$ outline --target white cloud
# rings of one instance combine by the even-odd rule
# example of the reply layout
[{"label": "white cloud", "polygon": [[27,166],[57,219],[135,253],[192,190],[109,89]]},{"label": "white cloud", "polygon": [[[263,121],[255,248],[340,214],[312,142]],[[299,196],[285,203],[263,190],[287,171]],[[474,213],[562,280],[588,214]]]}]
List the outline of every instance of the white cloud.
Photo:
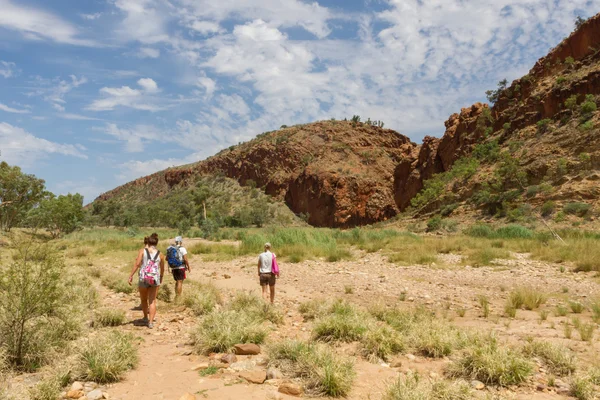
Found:
[{"label": "white cloud", "polygon": [[102,128],[94,128],[94,130],[109,135],[118,139],[118,140],[126,142],[126,152],[140,152],[144,151],[144,147],[148,142],[160,140],[162,136],[158,129],[152,126],[144,125],[138,125],[130,129],[124,128],[119,128],[115,123],[110,123]]},{"label": "white cloud", "polygon": [[41,97],[46,101],[51,104],[54,109],[59,112],[64,112],[67,102],[65,98],[72,90],[88,82],[87,78],[83,77],[78,78],[76,75],[69,75],[70,80],[65,80],[57,78],[52,80],[42,78],[38,76],[31,83],[37,88],[27,93],[28,96]]},{"label": "white cloud", "polygon": [[57,114],[57,116],[63,119],[71,120],[90,121],[95,121],[100,120],[100,119],[72,113],[61,113]]},{"label": "white cloud", "polygon": [[261,19],[276,27],[289,27],[300,26],[320,38],[326,37],[330,32],[327,21],[333,17],[329,9],[321,6],[316,2],[310,3],[298,0],[221,0],[217,1],[209,0],[180,0],[183,7],[180,13],[184,21],[191,22],[192,28],[194,23],[199,22],[201,28],[206,30],[209,26],[206,21],[212,21],[216,24],[229,19],[241,20],[250,20]]},{"label": "white cloud", "polygon": [[152,0],[115,0],[114,4],[125,16],[118,30],[119,36],[138,41],[142,43],[153,44],[169,41],[169,37],[167,29],[167,25],[170,15],[169,11],[170,7],[168,2],[164,2]]},{"label": "white cloud", "polygon": [[58,154],[87,159],[87,156],[82,152],[86,149],[82,145],[61,144],[37,137],[31,134],[23,129],[4,122],[0,122],[0,147],[2,151],[1,159],[11,164],[24,165],[32,165],[39,159],[45,158],[51,154]]},{"label": "white cloud", "polygon": [[143,78],[137,81],[142,90],[132,88],[128,86],[123,86],[119,88],[115,88],[105,87],[100,89],[100,93],[105,97],[96,100],[86,107],[87,110],[98,111],[109,111],[121,106],[146,111],[156,111],[165,110],[165,106],[160,105],[160,99],[152,96],[160,91],[155,81],[149,78]]},{"label": "white cloud", "polygon": [[81,18],[92,21],[100,18],[103,14],[104,13],[99,12],[98,13],[88,14],[80,14]]},{"label": "white cloud", "polygon": [[17,109],[9,107],[4,104],[0,103],[0,110],[11,113],[24,114],[30,113],[30,110],[24,109]]},{"label": "white cloud", "polygon": [[142,58],[156,58],[160,57],[160,50],[155,48],[145,47],[141,47],[137,53],[137,57]]},{"label": "white cloud", "polygon": [[155,93],[159,91],[158,87],[156,83],[153,79],[149,78],[142,78],[137,81],[138,85],[142,87],[146,92],[151,93]]},{"label": "white cloud", "polygon": [[49,39],[61,43],[85,46],[93,46],[97,44],[90,40],[78,38],[79,32],[74,26],[51,13],[42,10],[13,3],[11,0],[0,0],[0,27],[21,32],[25,38],[32,40],[38,40]]},{"label": "white cloud", "polygon": [[197,32],[203,35],[207,35],[217,33],[222,33],[225,31],[218,23],[209,21],[202,21],[194,20],[188,25],[192,30]]},{"label": "white cloud", "polygon": [[0,76],[4,76],[2,77],[7,78],[13,77],[16,73],[16,64],[12,62],[8,62],[0,60]]}]

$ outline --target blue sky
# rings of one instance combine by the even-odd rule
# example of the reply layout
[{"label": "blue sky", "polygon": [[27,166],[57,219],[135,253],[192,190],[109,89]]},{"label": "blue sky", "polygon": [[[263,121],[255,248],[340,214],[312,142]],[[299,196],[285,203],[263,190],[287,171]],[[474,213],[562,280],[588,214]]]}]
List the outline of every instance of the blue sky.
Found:
[{"label": "blue sky", "polygon": [[503,78],[514,79],[524,75],[535,62],[572,31],[576,16],[588,17],[600,11],[600,0],[324,0],[318,2],[291,0],[0,0],[0,158],[46,180],[49,189],[56,193],[81,192],[88,203],[99,194],[129,180],[172,166],[202,160],[219,150],[280,126],[355,115],[380,121],[419,142],[424,135],[441,135],[449,115],[476,101],[484,101],[484,92]]}]

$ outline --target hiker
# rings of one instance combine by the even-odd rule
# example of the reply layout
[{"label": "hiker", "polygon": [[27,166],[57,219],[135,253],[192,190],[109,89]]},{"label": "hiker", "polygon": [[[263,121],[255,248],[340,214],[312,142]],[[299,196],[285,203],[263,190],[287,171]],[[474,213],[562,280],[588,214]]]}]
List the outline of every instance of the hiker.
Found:
[{"label": "hiker", "polygon": [[[144,249],[147,249],[148,247],[148,238],[146,235],[144,238]],[[133,310],[143,310],[142,303],[140,303],[140,305],[133,308]],[[134,264],[135,266],[135,261]]]},{"label": "hiker", "polygon": [[183,244],[182,237],[178,235],[175,239],[175,245],[170,246],[167,250],[167,261],[171,270],[174,279],[176,283],[175,290],[177,299],[182,294],[183,282],[186,278],[186,271],[191,273],[191,270],[187,256],[187,251]]},{"label": "hiker", "polygon": [[133,277],[138,268],[140,268],[138,285],[143,312],[144,316],[143,321],[151,330],[154,326],[154,322],[156,314],[156,298],[160,284],[162,284],[164,273],[164,257],[156,247],[159,241],[158,235],[154,233],[147,238],[148,247],[140,249],[128,281],[131,286]]},{"label": "hiker", "polygon": [[264,252],[259,255],[258,262],[258,270],[259,280],[262,290],[262,296],[265,301],[269,300],[269,295],[267,291],[267,286],[269,286],[270,296],[270,303],[273,304],[275,295],[275,286],[276,280],[279,276],[279,272],[276,260],[276,255],[271,252],[271,243],[265,243],[264,248]]}]

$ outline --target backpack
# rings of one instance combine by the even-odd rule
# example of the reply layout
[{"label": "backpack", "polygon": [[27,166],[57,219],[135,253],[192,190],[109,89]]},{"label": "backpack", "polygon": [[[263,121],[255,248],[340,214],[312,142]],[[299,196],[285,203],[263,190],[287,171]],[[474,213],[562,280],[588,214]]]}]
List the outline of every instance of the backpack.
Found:
[{"label": "backpack", "polygon": [[151,257],[148,249],[145,249],[147,260],[146,264],[142,268],[140,274],[140,280],[151,286],[160,286],[160,273],[159,264],[157,261],[161,251],[157,251],[154,257]]},{"label": "backpack", "polygon": [[169,268],[174,269],[179,269],[182,267],[183,263],[182,259],[181,254],[178,247],[172,246],[170,246],[167,250],[167,256],[166,254],[167,261]]}]

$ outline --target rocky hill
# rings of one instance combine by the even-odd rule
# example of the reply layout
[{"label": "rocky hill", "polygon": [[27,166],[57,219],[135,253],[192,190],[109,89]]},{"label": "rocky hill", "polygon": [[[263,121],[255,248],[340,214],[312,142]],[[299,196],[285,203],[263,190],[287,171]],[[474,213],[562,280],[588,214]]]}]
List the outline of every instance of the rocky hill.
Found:
[{"label": "rocky hill", "polygon": [[410,207],[419,215],[440,212],[447,216],[459,207],[500,216],[514,214],[526,204],[533,208],[552,202],[583,202],[591,205],[599,199],[600,135],[596,103],[600,92],[600,15],[590,19],[537,63],[528,74],[510,84],[502,83],[490,96],[494,102],[493,106],[477,103],[446,120],[446,130],[442,138],[426,137],[421,145],[416,145],[403,135],[370,122],[331,120],[287,127],[260,135],[252,141],[227,149],[204,161],[159,172],[126,184],[100,196],[95,202],[111,200],[126,202],[150,185],[158,197],[192,185],[200,176],[223,175],[235,179],[242,185],[257,186],[276,199],[284,201],[295,214],[305,214],[309,223],[316,226],[349,227],[387,220]]}]

